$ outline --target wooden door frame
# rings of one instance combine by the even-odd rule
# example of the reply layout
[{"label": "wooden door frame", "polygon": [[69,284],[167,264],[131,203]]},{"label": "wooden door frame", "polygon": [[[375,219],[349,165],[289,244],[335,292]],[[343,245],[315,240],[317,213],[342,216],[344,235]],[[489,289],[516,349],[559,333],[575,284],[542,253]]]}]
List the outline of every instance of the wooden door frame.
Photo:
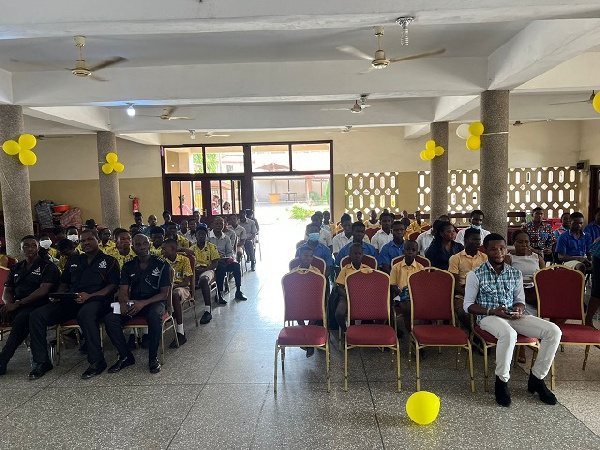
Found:
[{"label": "wooden door frame", "polygon": [[591,165],[589,174],[590,178],[589,189],[588,218],[588,222],[594,221],[594,210],[600,206],[600,165]]}]

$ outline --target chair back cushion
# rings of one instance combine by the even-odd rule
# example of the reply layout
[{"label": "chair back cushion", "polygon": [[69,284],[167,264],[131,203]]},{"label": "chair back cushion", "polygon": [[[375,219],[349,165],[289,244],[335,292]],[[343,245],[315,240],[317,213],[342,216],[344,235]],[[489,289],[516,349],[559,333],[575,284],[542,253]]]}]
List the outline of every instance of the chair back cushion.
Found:
[{"label": "chair back cushion", "polygon": [[[318,257],[314,256],[313,257],[313,261],[312,259],[311,265],[316,268],[323,274],[325,274],[326,264],[324,260]],[[300,259],[298,258],[293,258],[289,263],[289,269],[290,271],[300,265]]]},{"label": "chair back cushion", "polygon": [[4,286],[8,278],[10,272],[9,269],[4,268],[0,267],[0,305],[3,305],[4,303],[2,299],[3,292],[4,290]]},{"label": "chair back cushion", "polygon": [[374,235],[380,230],[380,227],[376,227],[378,228],[369,228],[365,230],[365,234],[368,236],[369,240],[372,240]]},{"label": "chair back cushion", "polygon": [[[375,257],[368,255],[363,255],[361,262],[374,270],[378,269],[377,268],[377,260]],[[343,267],[351,263],[350,258],[349,256],[346,256],[341,260],[340,267]]]},{"label": "chair back cushion", "polygon": [[307,270],[301,270],[286,274],[282,279],[282,284],[284,300],[284,321],[301,320],[323,320],[324,316],[324,304],[326,280],[324,276]]},{"label": "chair back cushion", "polygon": [[559,265],[555,265],[538,271],[534,273],[534,282],[536,289],[538,301],[538,313],[539,317],[552,319],[570,319],[583,320],[583,308],[584,276],[581,272]]},{"label": "chair back cushion", "polygon": [[414,320],[453,320],[453,305],[454,279],[453,275],[446,271],[434,268],[428,268],[410,275],[408,279],[408,283],[411,300],[412,314]]},{"label": "chair back cushion", "polygon": [[348,300],[348,316],[350,320],[389,320],[390,307],[389,304],[389,276],[385,273],[376,270],[368,273],[358,271],[349,275],[346,279],[346,289]]},{"label": "chair back cushion", "polygon": [[414,232],[409,235],[409,239],[407,240],[416,240],[421,233],[419,232]]},{"label": "chair back cushion", "polygon": [[[420,263],[423,267],[431,267],[431,264],[429,260],[425,257],[419,255],[415,255],[415,260]],[[392,266],[393,266],[403,260],[405,256],[404,255],[400,255],[392,260]]]}]

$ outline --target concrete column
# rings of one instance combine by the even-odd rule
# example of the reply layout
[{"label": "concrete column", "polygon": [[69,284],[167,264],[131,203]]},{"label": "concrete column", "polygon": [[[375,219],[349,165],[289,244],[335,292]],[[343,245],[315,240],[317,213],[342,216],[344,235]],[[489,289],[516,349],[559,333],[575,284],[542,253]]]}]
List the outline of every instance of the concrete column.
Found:
[{"label": "concrete column", "polygon": [[485,91],[481,94],[481,121],[484,126],[484,134],[481,139],[480,160],[480,204],[485,216],[483,227],[487,230],[501,234],[506,237],[507,229],[507,196],[508,146],[509,106],[509,90]]},{"label": "concrete column", "polygon": [[111,152],[117,153],[116,137],[115,133],[106,131],[99,131],[97,134],[97,145],[100,194],[101,199],[102,219],[101,225],[110,227],[113,230],[120,226],[120,204],[119,183],[118,174],[114,171],[108,175],[103,173],[101,167],[106,161],[106,155]]},{"label": "concrete column", "polygon": [[[0,188],[2,192],[2,204],[4,220],[7,254],[14,257],[21,257],[20,240],[24,235],[33,234],[32,208],[31,204],[29,174],[28,167],[21,164],[18,157],[9,155],[0,149]],[[0,105],[0,145],[11,139],[17,140],[23,132],[23,118],[21,106],[7,105]]]},{"label": "concrete column", "polygon": [[431,139],[435,141],[437,146],[441,146],[446,150],[442,156],[436,156],[431,162],[431,174],[430,178],[431,198],[431,223],[441,215],[448,213],[448,142],[449,126],[448,122],[435,122],[431,124]]}]

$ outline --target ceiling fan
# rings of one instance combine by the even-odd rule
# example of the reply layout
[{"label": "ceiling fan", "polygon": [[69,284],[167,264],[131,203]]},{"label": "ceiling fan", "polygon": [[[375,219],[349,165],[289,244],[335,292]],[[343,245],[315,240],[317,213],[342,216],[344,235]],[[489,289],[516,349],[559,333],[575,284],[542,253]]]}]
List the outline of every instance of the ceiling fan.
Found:
[{"label": "ceiling fan", "polygon": [[162,114],[160,115],[140,115],[138,116],[147,117],[154,117],[159,118],[163,120],[193,120],[195,119],[191,117],[181,116],[173,116],[172,114],[176,111],[177,107],[171,106],[169,106],[164,108]]},{"label": "ceiling fan", "polygon": [[519,127],[520,126],[532,123],[547,122],[553,121],[551,120],[553,119],[546,119],[544,120],[538,120],[528,121],[524,122],[519,120],[517,120],[511,125]]},{"label": "ceiling fan", "polygon": [[384,26],[376,26],[374,28],[378,43],[378,49],[375,53],[375,57],[373,58],[369,55],[354,47],[349,45],[335,47],[340,51],[371,62],[371,67],[360,73],[368,73],[375,69],[383,69],[389,66],[389,64],[399,62],[423,58],[436,55],[442,54],[447,50],[444,48],[418,54],[402,57],[387,59],[384,51],[381,47],[381,39],[384,33]]},{"label": "ceiling fan", "polygon": [[363,109],[372,106],[366,104],[367,99],[369,94],[362,94],[359,100],[356,100],[354,105],[349,108],[324,108],[320,111],[350,111],[353,113],[362,113]]},{"label": "ceiling fan", "polygon": [[588,99],[586,100],[574,101],[566,102],[552,103],[549,105],[561,105],[572,104],[585,103],[592,104],[593,102],[593,100],[596,94],[595,91],[592,91],[592,93]]}]

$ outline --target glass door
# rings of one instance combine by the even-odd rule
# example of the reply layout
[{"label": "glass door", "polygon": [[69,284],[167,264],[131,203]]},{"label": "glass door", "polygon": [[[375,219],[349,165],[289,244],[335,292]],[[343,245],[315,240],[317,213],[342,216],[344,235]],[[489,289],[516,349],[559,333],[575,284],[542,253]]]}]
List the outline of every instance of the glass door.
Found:
[{"label": "glass door", "polygon": [[211,207],[210,212],[210,217],[221,215],[239,214],[241,210],[242,188],[242,179],[222,178],[218,179],[210,179],[210,203]]}]

